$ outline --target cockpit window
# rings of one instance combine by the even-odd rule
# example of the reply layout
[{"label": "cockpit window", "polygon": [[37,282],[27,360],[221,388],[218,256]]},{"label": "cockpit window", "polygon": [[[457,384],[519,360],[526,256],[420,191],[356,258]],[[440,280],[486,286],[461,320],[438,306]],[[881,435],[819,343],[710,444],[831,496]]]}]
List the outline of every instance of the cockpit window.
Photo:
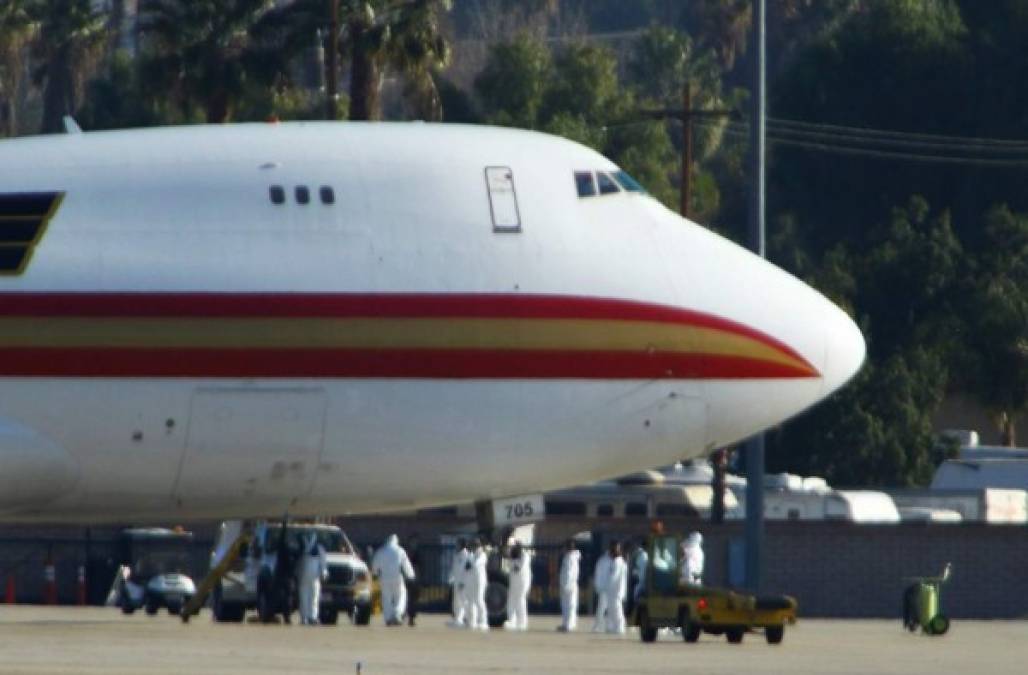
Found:
[{"label": "cockpit window", "polygon": [[619,183],[624,190],[631,192],[645,192],[644,188],[633,178],[626,172],[621,170],[620,170],[613,174],[614,179]]},{"label": "cockpit window", "polygon": [[599,191],[601,195],[611,194],[620,192],[620,189],[615,181],[611,177],[608,173],[597,172],[596,176],[598,181]]},{"label": "cockpit window", "polygon": [[581,171],[574,174],[577,190],[579,197],[589,197],[596,195],[596,190],[592,172],[585,171]]}]

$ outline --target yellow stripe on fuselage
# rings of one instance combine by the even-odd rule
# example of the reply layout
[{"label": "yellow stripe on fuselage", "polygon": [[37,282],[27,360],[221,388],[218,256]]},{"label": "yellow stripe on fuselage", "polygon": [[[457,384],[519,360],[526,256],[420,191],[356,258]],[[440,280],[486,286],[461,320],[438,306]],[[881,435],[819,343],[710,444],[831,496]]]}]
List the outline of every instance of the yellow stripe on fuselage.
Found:
[{"label": "yellow stripe on fuselage", "polygon": [[239,348],[453,349],[664,352],[705,354],[753,359],[809,369],[805,363],[791,355],[751,337],[721,329],[655,322],[582,319],[378,318],[133,318],[0,318],[0,348]]}]

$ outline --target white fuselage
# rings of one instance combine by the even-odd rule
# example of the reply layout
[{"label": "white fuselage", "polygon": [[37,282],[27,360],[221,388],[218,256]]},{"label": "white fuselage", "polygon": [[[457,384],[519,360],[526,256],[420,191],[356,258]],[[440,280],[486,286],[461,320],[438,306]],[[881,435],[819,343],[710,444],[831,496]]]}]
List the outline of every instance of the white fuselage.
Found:
[{"label": "white fuselage", "polygon": [[[631,192],[579,197],[574,173],[618,170],[600,154],[565,140],[518,130],[423,124],[314,123],[180,128],[34,138],[0,142],[0,226],[6,195],[59,194],[22,268],[0,278],[0,519],[82,522],[168,520],[380,511],[510,496],[587,482],[704,453],[778,423],[825,397],[851,377],[864,358],[863,340],[845,314],[800,281],[697,225],[681,219],[644,194]],[[508,170],[514,194],[486,181],[489,166]],[[309,204],[298,203],[297,186],[308,187]],[[285,203],[272,203],[272,187],[281,186]],[[322,203],[321,187],[331,188],[332,203]]]}]

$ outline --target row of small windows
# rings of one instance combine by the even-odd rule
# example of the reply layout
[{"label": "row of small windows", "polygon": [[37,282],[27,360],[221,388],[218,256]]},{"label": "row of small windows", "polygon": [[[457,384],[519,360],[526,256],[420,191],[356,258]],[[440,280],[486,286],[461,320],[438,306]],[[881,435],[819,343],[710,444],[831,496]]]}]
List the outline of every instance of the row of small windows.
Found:
[{"label": "row of small windows", "polygon": [[623,170],[612,173],[604,172],[578,171],[574,173],[575,182],[579,197],[588,197],[618,193],[623,190],[629,192],[646,192],[639,183]]},{"label": "row of small windows", "polygon": [[[269,196],[272,203],[278,205],[284,204],[286,200],[286,192],[284,187],[279,185],[273,185],[269,187]],[[310,203],[311,199],[310,189],[306,186],[301,186],[294,187],[294,196],[295,202],[302,205],[306,205]],[[321,186],[318,191],[321,204],[330,205],[335,203],[335,195],[332,187],[328,186]]]}]

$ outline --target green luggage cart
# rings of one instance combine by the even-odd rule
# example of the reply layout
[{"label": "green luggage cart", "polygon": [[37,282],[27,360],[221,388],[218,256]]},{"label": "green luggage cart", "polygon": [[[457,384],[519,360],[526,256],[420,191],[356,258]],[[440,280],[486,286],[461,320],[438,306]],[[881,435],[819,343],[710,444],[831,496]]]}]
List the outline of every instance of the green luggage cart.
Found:
[{"label": "green luggage cart", "polygon": [[904,591],[903,604],[903,624],[909,631],[914,632],[920,628],[924,634],[933,636],[946,634],[950,626],[950,620],[941,610],[941,587],[951,577],[952,565],[947,563],[941,575],[934,577],[918,577],[908,578],[909,584]]}]

